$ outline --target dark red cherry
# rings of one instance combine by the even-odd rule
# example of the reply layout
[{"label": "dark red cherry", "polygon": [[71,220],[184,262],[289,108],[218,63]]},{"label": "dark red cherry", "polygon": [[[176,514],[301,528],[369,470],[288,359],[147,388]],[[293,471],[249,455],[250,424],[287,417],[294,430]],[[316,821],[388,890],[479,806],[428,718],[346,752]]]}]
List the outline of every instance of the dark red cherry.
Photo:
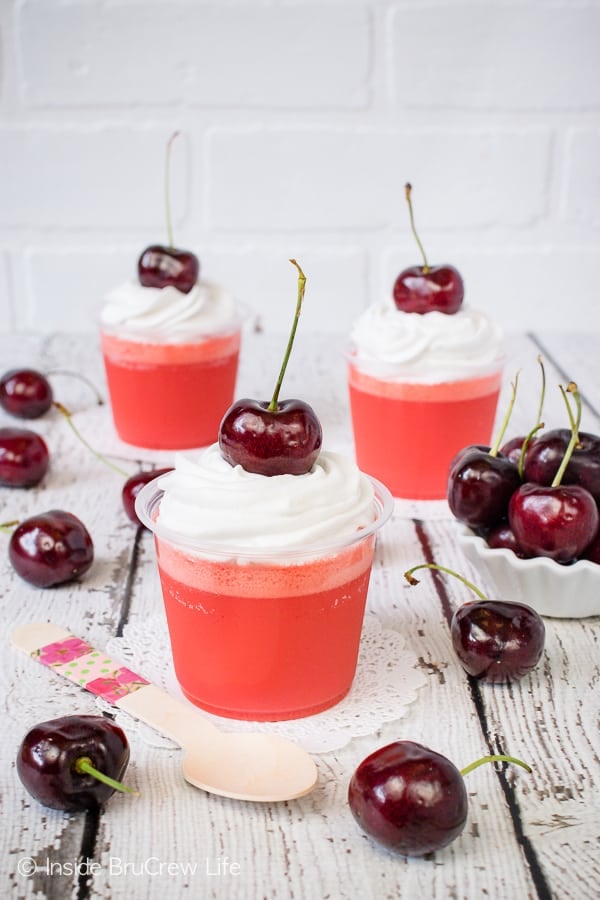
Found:
[{"label": "dark red cherry", "polygon": [[9,558],[14,568],[23,579],[38,587],[49,587],[70,581],[82,575],[91,567],[94,555],[92,538],[83,523],[73,514],[60,510],[50,511],[32,516],[19,523],[11,535],[9,545]]},{"label": "dark red cherry", "polygon": [[174,245],[171,223],[170,196],[170,159],[172,145],[179,133],[174,132],[167,143],[166,154],[165,181],[165,210],[167,229],[168,245],[153,244],[144,250],[139,258],[137,266],[139,282],[146,287],[163,288],[171,285],[183,293],[189,293],[197,282],[200,270],[200,265],[197,257],[192,251],[177,249]]},{"label": "dark red cherry", "polygon": [[504,601],[490,601],[478,587],[456,571],[436,563],[425,563],[414,566],[404,574],[409,584],[416,585],[420,582],[414,577],[414,572],[420,569],[429,569],[443,572],[459,580],[478,596],[478,600],[463,604],[454,614],[451,623],[451,635],[454,648],[465,670],[474,677],[493,682],[504,681],[520,678],[537,664],[544,647],[545,627],[541,618],[535,610],[527,605]]},{"label": "dark red cherry", "polygon": [[455,611],[451,623],[451,636],[454,649],[466,672],[478,679],[493,683],[501,683],[519,679],[537,666],[543,652],[545,640],[545,627],[541,616],[528,605],[505,601],[479,600],[464,604]]},{"label": "dark red cherry", "polygon": [[[43,722],[30,729],[21,742],[17,756],[17,773],[28,792],[44,806],[69,812],[75,812],[98,808],[117,790],[130,790],[117,783],[122,779],[128,764],[130,753],[128,741],[123,730],[109,719],[100,716],[72,715]],[[101,777],[106,777],[115,784],[102,782]]]},{"label": "dark red cherry", "polygon": [[284,474],[304,474],[310,470],[318,456],[322,442],[322,429],[318,418],[312,407],[300,400],[294,399],[278,402],[276,411],[269,410],[269,401],[262,402],[245,398],[234,403],[222,420],[219,431],[219,445],[223,456],[232,465],[240,465],[247,471],[269,476]]},{"label": "dark red cherry", "polygon": [[[547,557],[564,564],[572,562],[581,556],[597,535],[600,521],[600,516],[594,495],[580,483],[564,483],[568,470],[574,460],[575,450],[581,443],[579,424],[581,417],[581,399],[576,383],[570,382],[566,389],[560,386],[568,413],[571,426],[570,436],[551,484],[547,485],[527,483],[521,486],[511,499],[509,507],[509,521],[516,538],[526,555]],[[576,411],[574,415],[569,404],[568,393],[575,399]]]},{"label": "dark red cherry", "polygon": [[528,483],[522,485],[513,495],[509,504],[509,523],[517,541],[524,552],[530,557],[543,556],[564,564],[577,559],[593,541],[598,531],[600,517],[596,503],[589,491],[577,485],[544,486]]},{"label": "dark red cherry", "polygon": [[499,449],[510,418],[516,397],[518,378],[518,374],[512,385],[512,396],[499,432],[491,448],[474,445],[467,446],[456,454],[449,467],[447,490],[447,501],[453,515],[461,522],[476,530],[490,528],[506,519],[509,499],[521,482],[518,466],[501,454]]},{"label": "dark red cherry", "polygon": [[502,522],[488,530],[482,535],[491,549],[508,549],[515,553],[519,558],[525,558],[527,556],[519,545],[511,528],[508,522]]},{"label": "dark red cherry", "polygon": [[[525,454],[524,465],[524,480],[543,485],[550,485],[555,477],[571,439],[571,432],[567,429],[555,429],[545,432],[531,442]],[[600,506],[600,436],[591,433],[579,432],[578,439],[562,478],[562,484],[578,484],[588,490]]]},{"label": "dark red cherry", "polygon": [[145,248],[138,261],[138,277],[141,284],[146,287],[162,288],[168,286],[173,286],[183,293],[189,293],[198,281],[200,268],[198,258],[192,252],[175,248],[159,245],[153,245]]},{"label": "dark red cherry", "polygon": [[32,369],[23,368],[10,370],[0,378],[0,406],[8,413],[19,418],[32,419],[40,417],[51,407],[53,400],[53,391],[48,379],[42,374]]},{"label": "dark red cherry", "polygon": [[0,428],[0,485],[11,487],[30,487],[39,483],[47,472],[49,464],[49,452],[45,441],[37,433],[27,429],[10,428]]},{"label": "dark red cherry", "polygon": [[506,518],[510,499],[514,492],[520,485],[521,481],[516,465],[508,459],[500,455],[495,455],[477,446],[461,450],[450,465],[448,480],[447,495],[448,504],[453,515],[461,522],[473,528],[489,527],[497,524]]},{"label": "dark red cherry", "polygon": [[421,856],[444,847],[456,838],[463,830],[467,819],[468,799],[463,777],[454,764],[440,754],[412,741],[397,741],[374,752],[361,762],[350,780],[348,792],[348,802],[352,813],[359,826],[379,844],[396,853],[408,856]]},{"label": "dark red cherry", "polygon": [[393,852],[407,856],[422,856],[445,847],[463,831],[468,815],[468,799],[463,777],[479,766],[491,762],[515,763],[531,773],[531,768],[525,763],[511,756],[500,754],[483,757],[471,763],[459,771],[452,762],[440,754],[416,742],[404,740],[393,743],[377,750],[361,762],[350,780],[348,792],[349,807],[359,826],[378,843]]},{"label": "dark red cherry", "polygon": [[447,314],[454,314],[461,308],[464,295],[464,287],[462,279],[457,269],[449,264],[435,266],[412,266],[405,269],[398,275],[393,288],[393,298],[397,308],[405,312],[423,314],[435,311]]},{"label": "dark red cherry", "polygon": [[500,455],[510,460],[514,465],[518,465],[524,441],[526,440],[526,436],[517,436],[504,443],[500,449]]},{"label": "dark red cherry", "polygon": [[393,289],[393,298],[397,308],[405,312],[421,314],[437,311],[447,314],[454,314],[461,308],[464,296],[464,285],[461,275],[455,267],[447,264],[434,266],[429,265],[415,228],[411,197],[412,188],[410,184],[405,184],[405,195],[408,204],[412,231],[423,257],[423,265],[407,267],[397,276]]},{"label": "dark red cherry", "polygon": [[145,485],[151,481],[171,471],[172,467],[139,472],[129,477],[126,481],[122,489],[122,502],[126,513],[128,517],[135,525],[142,525],[137,515],[135,509],[135,501],[138,494]]}]

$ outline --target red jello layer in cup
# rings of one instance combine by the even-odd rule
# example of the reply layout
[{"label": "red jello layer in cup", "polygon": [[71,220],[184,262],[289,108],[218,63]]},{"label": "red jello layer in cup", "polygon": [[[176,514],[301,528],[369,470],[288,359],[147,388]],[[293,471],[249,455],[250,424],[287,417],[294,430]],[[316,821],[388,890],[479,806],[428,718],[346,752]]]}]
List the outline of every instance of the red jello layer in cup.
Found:
[{"label": "red jello layer in cup", "polygon": [[155,449],[182,449],[207,445],[216,440],[220,421],[233,400],[239,359],[240,331],[236,329],[229,333],[180,344],[145,343],[121,338],[104,332],[100,335],[114,423],[119,437],[125,442],[136,446]]},{"label": "red jello layer in cup", "polygon": [[455,454],[469,444],[487,444],[491,442],[502,378],[502,369],[487,376],[433,384],[387,381],[364,373],[351,363],[348,367],[348,383],[356,459],[360,469],[383,482],[395,497],[420,500],[438,500],[446,497],[449,465]]},{"label": "red jello layer in cup", "polygon": [[321,558],[291,563],[203,559],[156,537],[156,551],[176,674],[183,692],[196,705],[219,715],[247,720],[282,720],[306,716],[334,706],[349,692],[355,673],[362,625],[376,537],[372,535]]}]

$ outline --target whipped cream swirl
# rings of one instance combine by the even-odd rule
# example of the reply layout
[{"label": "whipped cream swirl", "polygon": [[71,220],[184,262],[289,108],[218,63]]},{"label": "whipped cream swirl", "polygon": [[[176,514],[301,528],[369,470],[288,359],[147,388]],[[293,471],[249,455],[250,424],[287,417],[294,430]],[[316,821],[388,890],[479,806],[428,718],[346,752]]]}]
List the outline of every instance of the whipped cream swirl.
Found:
[{"label": "whipped cream swirl", "polygon": [[100,316],[101,326],[127,338],[168,343],[182,342],[190,338],[214,334],[236,326],[238,322],[238,316],[233,298],[217,284],[200,280],[189,293],[183,293],[173,286],[161,288],[146,287],[134,281],[129,281],[110,292],[106,297]]},{"label": "whipped cream swirl", "polygon": [[501,329],[488,316],[467,306],[462,307],[455,315],[433,311],[425,314],[409,313],[397,309],[391,297],[381,303],[372,305],[356,320],[351,334],[353,363],[362,371],[380,378],[393,381],[411,381],[419,383],[435,383],[485,375],[497,370],[503,356],[503,335]]},{"label": "whipped cream swirl", "polygon": [[307,474],[266,476],[248,472],[240,466],[231,466],[221,455],[219,447],[216,443],[202,450],[175,454],[175,470],[161,477],[157,485],[164,490],[156,523],[158,535],[164,529],[184,540],[197,541],[199,550],[217,546],[233,551],[300,549],[318,543],[328,545],[354,537],[359,530],[371,527],[377,515],[372,481],[360,471],[352,460],[336,453],[321,451],[311,470]]}]

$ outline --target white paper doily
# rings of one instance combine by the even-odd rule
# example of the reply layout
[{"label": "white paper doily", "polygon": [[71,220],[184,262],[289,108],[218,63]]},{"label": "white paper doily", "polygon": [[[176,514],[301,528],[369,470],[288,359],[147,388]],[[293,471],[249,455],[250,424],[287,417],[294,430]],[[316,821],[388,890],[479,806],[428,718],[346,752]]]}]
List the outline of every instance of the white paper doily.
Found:
[{"label": "white paper doily", "polygon": [[[383,628],[375,614],[366,614],[364,622],[357,671],[351,691],[341,702],[331,709],[305,718],[280,722],[246,722],[216,716],[198,709],[184,697],[175,678],[165,617],[157,616],[126,626],[123,637],[110,639],[105,649],[110,655],[207,718],[223,731],[262,731],[281,735],[303,746],[308,752],[322,753],[345,746],[352,738],[375,733],[384,723],[401,719],[427,679],[417,666],[417,657],[407,648],[405,639],[398,631]],[[155,746],[174,747],[172,742],[160,736],[138,721],[134,726],[147,742]],[[132,731],[132,718],[125,713],[117,712],[117,720],[127,731]],[[96,700],[103,709],[109,708],[104,701]]]}]

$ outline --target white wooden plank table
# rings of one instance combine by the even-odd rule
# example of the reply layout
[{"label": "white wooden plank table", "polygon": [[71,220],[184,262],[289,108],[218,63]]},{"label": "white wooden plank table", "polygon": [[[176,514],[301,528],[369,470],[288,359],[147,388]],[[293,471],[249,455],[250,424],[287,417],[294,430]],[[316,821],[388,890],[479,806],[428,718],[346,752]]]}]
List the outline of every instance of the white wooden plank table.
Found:
[{"label": "white wooden plank table", "polygon": [[[547,620],[547,646],[542,662],[530,676],[511,686],[480,685],[465,675],[452,653],[448,627],[451,611],[468,597],[461,585],[424,575],[419,588],[407,588],[402,572],[427,558],[459,570],[493,594],[493,587],[467,564],[455,541],[455,525],[448,516],[415,518],[400,507],[380,536],[368,602],[386,626],[404,632],[426,682],[404,717],[337,750],[315,756],[319,771],[318,788],[301,800],[272,805],[248,804],[208,795],[189,786],[180,778],[179,749],[153,745],[131,732],[131,760],[126,780],[141,790],[140,798],[113,797],[102,812],[70,815],[42,808],[23,790],[15,770],[15,753],[24,734],[36,722],[70,713],[99,713],[93,698],[11,648],[8,636],[16,626],[33,621],[53,621],[102,648],[129,623],[141,622],[158,612],[161,604],[150,536],[130,524],[120,506],[121,479],[81,446],[56,410],[28,424],[47,438],[53,464],[43,484],[31,490],[0,488],[0,522],[59,507],[79,515],[94,536],[95,564],[80,582],[46,590],[34,589],[13,572],[6,554],[7,537],[0,535],[1,680],[2,684],[0,866],[5,893],[16,898],[277,898],[468,898],[596,898],[600,890],[600,809],[597,803],[600,619]],[[346,803],[347,783],[354,769],[368,753],[396,739],[414,739],[443,753],[461,767],[487,752],[507,751],[533,764],[531,776],[514,768],[486,766],[469,775],[469,820],[461,837],[444,850],[425,859],[403,859],[379,849],[358,830]],[[509,433],[520,433],[532,426],[540,389],[536,355],[543,349],[548,376],[546,426],[565,426],[565,413],[557,385],[573,377],[585,397],[583,430],[600,431],[597,338],[583,334],[555,335],[512,336],[500,413],[506,409],[512,375],[521,370],[517,402]],[[326,447],[352,453],[341,339],[300,333],[281,396],[300,396],[315,406],[323,422]],[[106,392],[96,336],[0,338],[0,371],[27,364],[43,370],[70,369],[87,375]],[[54,391],[98,450],[117,455],[133,473],[140,452],[126,448],[115,438],[107,408],[97,408],[84,385],[56,375]],[[269,397],[286,336],[249,333],[245,335],[237,395]],[[144,454],[143,463],[166,462],[170,454]],[[0,426],[20,424],[0,411]],[[29,859],[37,871],[24,875]]]}]

